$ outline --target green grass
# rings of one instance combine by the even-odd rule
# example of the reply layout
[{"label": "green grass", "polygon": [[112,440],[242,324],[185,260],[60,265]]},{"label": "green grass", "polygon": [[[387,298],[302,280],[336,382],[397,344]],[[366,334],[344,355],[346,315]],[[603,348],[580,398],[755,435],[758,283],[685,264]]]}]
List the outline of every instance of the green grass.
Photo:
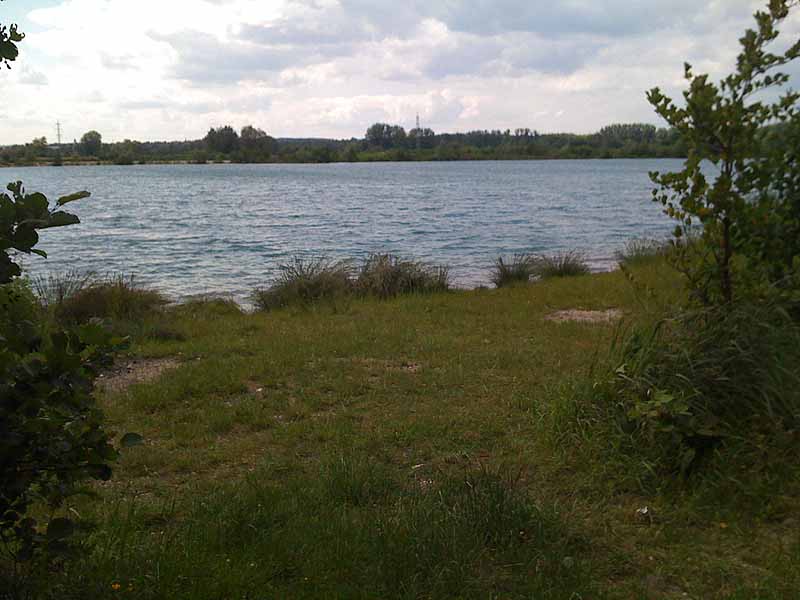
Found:
[{"label": "green grass", "polygon": [[[130,351],[141,359],[170,357],[180,365],[151,381],[99,394],[113,430],[143,433],[146,444],[126,451],[111,482],[96,487],[67,506],[95,527],[88,556],[37,579],[42,597],[55,598],[516,598],[537,599],[782,598],[800,573],[797,545],[798,471],[789,460],[780,479],[724,470],[691,486],[649,491],[623,476],[634,458],[613,451],[617,438],[605,437],[580,399],[603,392],[590,383],[600,377],[611,342],[625,329],[652,320],[651,311],[622,272],[553,279],[529,286],[377,299],[357,297],[342,305],[318,304],[246,315],[226,303],[203,302],[167,309],[176,339],[141,338]],[[645,302],[672,305],[680,298],[680,279],[660,261],[634,268],[635,280],[658,296]],[[546,317],[557,310],[620,308],[626,315],[623,325],[552,322]],[[761,500],[762,509],[730,499],[731,488]]]}]

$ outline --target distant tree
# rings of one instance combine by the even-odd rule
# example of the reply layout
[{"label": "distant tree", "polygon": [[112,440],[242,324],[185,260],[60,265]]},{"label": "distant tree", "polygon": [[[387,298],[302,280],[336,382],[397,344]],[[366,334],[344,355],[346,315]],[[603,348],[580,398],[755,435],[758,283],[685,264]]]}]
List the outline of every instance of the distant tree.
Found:
[{"label": "distant tree", "polygon": [[36,156],[42,156],[47,154],[48,147],[48,143],[46,137],[42,136],[43,137],[34,138],[31,143],[31,148],[33,152]]},{"label": "distant tree", "polygon": [[210,151],[225,154],[230,154],[239,149],[239,136],[235,130],[229,125],[216,128],[211,128],[205,138],[206,145]]},{"label": "distant tree", "polygon": [[96,157],[100,156],[102,148],[102,137],[100,133],[94,130],[85,133],[81,138],[79,145],[79,152],[85,156],[92,156]]},{"label": "distant tree", "polygon": [[240,145],[247,158],[265,160],[275,151],[277,143],[274,139],[261,129],[253,127],[252,125],[248,125],[242,128],[240,136]]},{"label": "distant tree", "polygon": [[383,123],[376,123],[369,127],[366,133],[366,140],[369,146],[386,149],[403,146],[408,138],[405,129],[400,126]]},{"label": "distant tree", "polygon": [[432,129],[428,128],[419,128],[421,129],[413,128],[408,133],[408,145],[412,148],[416,148],[419,139],[419,147],[426,149],[434,148],[436,135]]}]

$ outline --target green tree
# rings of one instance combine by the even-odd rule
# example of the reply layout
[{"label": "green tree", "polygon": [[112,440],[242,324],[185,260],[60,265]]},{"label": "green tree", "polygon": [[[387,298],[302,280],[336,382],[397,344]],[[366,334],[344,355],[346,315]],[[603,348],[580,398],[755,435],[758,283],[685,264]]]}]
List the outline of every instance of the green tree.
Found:
[{"label": "green tree", "polygon": [[252,162],[260,160],[267,160],[274,152],[276,148],[276,141],[264,131],[251,125],[248,125],[242,128],[239,138],[239,144],[244,154],[245,159]]},{"label": "green tree", "polygon": [[211,128],[205,138],[205,143],[210,151],[225,154],[230,154],[239,149],[239,136],[235,130],[229,125],[217,128]]},{"label": "green tree", "polygon": [[[654,192],[654,199],[664,205],[666,214],[677,220],[676,237],[685,239],[700,223],[699,241],[681,244],[678,265],[688,277],[695,295],[705,304],[729,303],[736,298],[738,284],[774,269],[763,263],[779,255],[791,264],[800,261],[799,237],[776,241],[783,247],[778,251],[766,248],[763,242],[771,237],[769,226],[776,220],[797,219],[797,186],[793,183],[800,175],[796,146],[783,146],[777,151],[769,151],[764,133],[767,125],[785,123],[791,132],[797,132],[797,103],[800,95],[790,91],[770,101],[770,89],[785,85],[790,77],[779,70],[800,55],[800,40],[793,43],[784,52],[772,53],[769,46],[779,37],[778,27],[797,4],[797,0],[770,0],[767,10],[755,13],[757,28],[748,30],[742,38],[736,70],[717,85],[709,81],[708,75],[694,75],[691,65],[684,66],[689,88],[684,94],[685,106],[680,106],[656,88],[648,92],[648,99],[662,117],[680,133],[688,151],[683,171],[675,173],[651,173],[652,180],[659,186]],[[716,178],[709,179],[702,168],[709,163],[715,166]],[[777,270],[785,274],[787,265]],[[781,183],[773,181],[780,174]]]},{"label": "green tree", "polygon": [[87,156],[99,157],[102,150],[102,137],[100,133],[94,130],[92,130],[85,133],[81,138],[79,146],[79,151],[82,155]]}]

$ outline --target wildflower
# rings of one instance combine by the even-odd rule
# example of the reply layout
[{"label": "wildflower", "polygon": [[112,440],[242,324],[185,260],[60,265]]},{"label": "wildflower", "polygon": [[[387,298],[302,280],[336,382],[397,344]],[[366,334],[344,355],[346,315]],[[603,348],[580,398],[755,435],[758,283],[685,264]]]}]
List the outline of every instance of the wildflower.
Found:
[{"label": "wildflower", "polygon": [[121,584],[117,582],[113,582],[111,586],[112,590],[117,591],[119,591],[121,588]]}]

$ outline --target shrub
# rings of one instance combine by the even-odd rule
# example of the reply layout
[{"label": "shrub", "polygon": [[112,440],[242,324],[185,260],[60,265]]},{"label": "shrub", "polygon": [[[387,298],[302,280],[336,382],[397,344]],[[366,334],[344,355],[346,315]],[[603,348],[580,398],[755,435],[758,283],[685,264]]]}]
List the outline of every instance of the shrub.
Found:
[{"label": "shrub", "polygon": [[493,284],[498,288],[521,283],[528,283],[535,271],[535,258],[529,254],[515,254],[510,261],[506,261],[502,256],[497,258],[494,264],[490,278]]},{"label": "shrub", "polygon": [[416,294],[446,291],[450,289],[449,268],[442,266],[433,266],[410,260],[404,260],[394,255],[388,254],[372,254],[366,259],[361,268],[355,283],[357,292],[363,295],[369,295],[384,299],[404,294]]},{"label": "shrub", "polygon": [[251,298],[257,310],[268,311],[295,304],[306,305],[320,301],[334,299],[352,294],[353,287],[350,263],[343,261],[336,262],[323,258],[311,259],[295,258],[292,262],[280,266],[280,274],[276,282],[266,289],[258,289],[252,294]]},{"label": "shrub", "polygon": [[774,441],[797,429],[800,424],[800,329],[784,306],[743,304],[684,312],[673,318],[663,320],[651,328],[637,330],[624,344],[620,367],[616,370],[614,388],[620,412],[617,416],[633,436],[636,450],[660,470],[687,473],[714,448],[730,440],[766,439]]},{"label": "shrub", "polygon": [[573,250],[560,252],[549,255],[537,255],[534,260],[534,275],[539,278],[544,279],[554,277],[559,277],[576,276],[588,274],[590,270],[585,258],[585,253]]},{"label": "shrub", "polygon": [[[65,540],[72,531],[72,523],[64,518],[51,520],[45,529],[26,514],[32,503],[41,502],[54,511],[66,498],[75,493],[79,483],[88,478],[109,479],[111,470],[107,463],[117,458],[117,451],[111,444],[111,436],[103,430],[103,417],[92,396],[93,383],[100,365],[105,364],[115,343],[97,326],[87,326],[75,332],[57,330],[45,336],[35,321],[17,320],[21,316],[36,314],[37,308],[32,295],[18,292],[16,283],[1,286],[4,322],[0,334],[7,342],[0,347],[0,541],[19,561],[31,558],[38,547],[51,553],[66,549]],[[138,436],[125,437],[125,444],[137,442]]]}]

